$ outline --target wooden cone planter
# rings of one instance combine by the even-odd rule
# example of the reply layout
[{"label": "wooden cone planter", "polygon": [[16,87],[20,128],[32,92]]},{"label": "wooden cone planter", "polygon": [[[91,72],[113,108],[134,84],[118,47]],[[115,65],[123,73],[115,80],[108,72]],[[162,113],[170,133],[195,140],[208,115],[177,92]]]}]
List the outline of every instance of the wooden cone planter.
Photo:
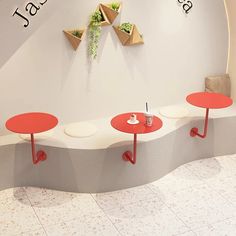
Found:
[{"label": "wooden cone planter", "polygon": [[143,39],[138,30],[136,26],[137,25],[133,25],[133,28],[131,36],[127,42],[126,43],[127,46],[142,44],[144,44],[144,43]]},{"label": "wooden cone planter", "polygon": [[77,49],[82,40],[83,35],[85,30],[77,30],[82,33],[82,36],[79,38],[74,35],[73,36],[73,32],[76,30],[65,30],[63,31],[65,35],[69,41],[74,50],[78,50]]},{"label": "wooden cone planter", "polygon": [[101,26],[106,26],[111,25],[111,24],[104,11],[101,5],[101,3],[98,8],[102,14],[102,15],[104,19],[105,20],[101,22]]},{"label": "wooden cone planter", "polygon": [[118,10],[118,11],[112,9],[109,5],[110,4],[100,4],[100,9],[101,7],[102,11],[110,23],[111,24],[113,23],[116,18],[119,14],[121,9],[121,2]]},{"label": "wooden cone planter", "polygon": [[[129,39],[131,36],[131,34],[129,34],[119,29],[119,26],[113,26],[114,29],[119,39],[122,44],[122,45],[126,45],[126,43]],[[132,31],[131,32],[132,34]]]},{"label": "wooden cone planter", "polygon": [[132,28],[130,34],[123,31],[119,29],[119,26],[113,26],[114,29],[119,39],[123,46],[130,46],[134,45],[143,44],[144,42],[135,24]]}]

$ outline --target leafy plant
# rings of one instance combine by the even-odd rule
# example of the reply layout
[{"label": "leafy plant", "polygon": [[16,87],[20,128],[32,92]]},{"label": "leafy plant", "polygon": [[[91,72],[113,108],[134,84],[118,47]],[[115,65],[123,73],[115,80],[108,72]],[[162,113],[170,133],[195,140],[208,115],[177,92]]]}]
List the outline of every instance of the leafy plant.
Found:
[{"label": "leafy plant", "polygon": [[122,23],[119,27],[120,30],[126,33],[130,34],[133,26],[133,24],[129,23]]},{"label": "leafy plant", "polygon": [[89,31],[89,37],[88,52],[92,59],[94,59],[98,56],[97,55],[98,46],[101,34],[101,22],[104,21],[103,15],[102,14],[100,10],[96,10],[91,16],[90,18]]},{"label": "leafy plant", "polygon": [[109,5],[111,8],[112,9],[115,11],[118,11],[120,6],[120,3],[118,2],[114,2]]},{"label": "leafy plant", "polygon": [[73,35],[78,38],[81,38],[82,36],[82,32],[78,30],[74,30],[72,33],[72,35]]},{"label": "leafy plant", "polygon": [[91,16],[90,20],[90,24],[101,24],[102,21],[104,21],[104,19],[102,14],[100,10],[99,9],[95,11]]}]

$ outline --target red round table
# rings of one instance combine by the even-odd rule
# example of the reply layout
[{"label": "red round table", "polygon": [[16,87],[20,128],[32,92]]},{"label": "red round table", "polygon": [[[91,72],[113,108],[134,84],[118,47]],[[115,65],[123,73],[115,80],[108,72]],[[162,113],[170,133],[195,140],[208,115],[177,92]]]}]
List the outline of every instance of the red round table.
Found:
[{"label": "red round table", "polygon": [[6,128],[11,131],[16,133],[25,134],[30,134],[31,136],[32,155],[33,163],[36,164],[40,161],[42,161],[46,160],[47,156],[45,152],[43,151],[39,151],[35,154],[34,134],[44,132],[49,130],[55,127],[58,123],[58,119],[54,116],[50,114],[37,112],[34,112],[30,113],[26,113],[15,116],[6,121]]},{"label": "red round table", "polygon": [[[112,127],[119,131],[126,133],[134,134],[133,151],[133,153],[129,151],[126,151],[122,156],[123,160],[128,161],[129,161],[133,164],[137,163],[136,162],[136,154],[137,138],[137,134],[144,134],[153,132],[160,129],[163,125],[162,120],[155,116],[153,118],[153,122],[152,126],[148,126],[145,124],[146,120],[144,114],[142,113],[136,112],[132,112],[130,113],[126,113],[118,115],[111,120],[111,123]],[[139,122],[138,124],[131,124],[127,123],[127,122],[132,114],[136,115]]]},{"label": "red round table", "polygon": [[198,128],[195,127],[191,129],[190,134],[193,137],[198,136],[202,138],[205,138],[207,134],[208,123],[209,109],[216,109],[225,108],[231,106],[233,102],[232,99],[222,94],[218,93],[201,92],[197,92],[191,94],[186,97],[187,102],[195,106],[203,108],[206,108],[206,114],[205,119],[204,132],[203,134],[199,134],[198,132]]}]

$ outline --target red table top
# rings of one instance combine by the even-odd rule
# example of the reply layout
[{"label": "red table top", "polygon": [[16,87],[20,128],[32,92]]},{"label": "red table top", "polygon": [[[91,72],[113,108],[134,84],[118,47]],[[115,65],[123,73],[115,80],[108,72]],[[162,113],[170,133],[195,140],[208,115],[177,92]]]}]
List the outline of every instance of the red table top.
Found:
[{"label": "red table top", "polygon": [[188,103],[198,107],[214,109],[224,108],[232,105],[233,102],[232,99],[222,94],[218,93],[199,92],[195,93],[188,95],[186,99]]},{"label": "red table top", "polygon": [[44,113],[35,112],[31,113],[26,113],[18,115],[15,116],[9,119],[6,123],[6,128],[11,131],[16,133],[27,134],[32,134],[37,133],[44,132],[53,128],[57,125],[58,121],[58,119],[54,116],[50,114]]},{"label": "red table top", "polygon": [[[150,127],[145,125],[145,117],[143,113],[133,112],[129,113],[126,113],[118,115],[111,120],[111,123],[112,127],[122,132],[134,134],[143,134],[153,132],[160,129],[163,125],[162,120],[155,116],[153,118],[153,125]],[[139,119],[139,124],[128,124],[127,121],[128,120],[130,119],[131,114],[136,114],[137,118],[138,121]]]}]

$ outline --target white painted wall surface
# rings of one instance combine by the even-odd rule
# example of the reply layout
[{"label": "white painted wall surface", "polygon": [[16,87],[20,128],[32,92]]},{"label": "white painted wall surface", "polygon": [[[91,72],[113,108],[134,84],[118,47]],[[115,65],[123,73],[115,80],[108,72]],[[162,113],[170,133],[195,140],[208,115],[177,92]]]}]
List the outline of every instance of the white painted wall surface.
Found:
[{"label": "white painted wall surface", "polygon": [[[87,40],[85,39],[75,53],[62,32],[63,29],[86,26],[90,15],[100,1],[96,0],[85,1],[79,0],[64,1],[60,0],[47,0],[51,3],[44,7],[50,12],[50,17],[44,18],[40,16],[41,24],[10,59],[0,68],[0,111],[1,117],[0,126],[1,130],[7,118],[18,113],[32,111],[45,111],[57,115],[62,123],[92,119],[127,111],[143,109],[147,100],[152,107],[167,105],[184,101],[186,95],[191,92],[202,90],[204,86],[204,77],[213,74],[225,73],[227,63],[228,37],[227,20],[223,0],[193,0],[195,6],[187,17],[175,0],[123,0],[123,7],[121,15],[116,22],[131,22],[135,23],[144,37],[145,44],[141,46],[129,47],[122,47],[112,27],[104,27],[100,43],[98,59],[90,65],[87,58]],[[14,38],[8,38],[8,45],[0,45],[0,51],[7,54],[11,49],[12,42],[18,39],[17,32],[25,30],[18,23],[11,29],[18,28]],[[0,15],[0,22],[8,21],[7,15]]]},{"label": "white painted wall surface", "polygon": [[229,21],[230,31],[230,51],[229,56],[228,73],[230,74],[232,87],[232,96],[234,100],[236,97],[236,1],[234,0],[226,0],[227,9]]},{"label": "white painted wall surface", "polygon": [[[32,0],[31,2],[35,4],[40,7],[40,9],[35,16],[31,17],[29,26],[26,30],[22,25],[26,22],[22,18],[16,15],[16,13],[14,17],[13,15],[17,8],[18,8],[17,12],[26,16],[25,12],[25,8],[26,4],[30,2],[26,0],[0,0],[0,30],[1,28],[0,39],[1,44],[0,49],[0,68],[30,36],[45,22],[47,22],[47,19],[51,16],[52,10],[55,6],[55,1],[46,0]],[[56,8],[59,8],[63,3],[63,1],[56,1]],[[42,5],[38,4],[41,2],[41,3],[46,3]]]}]

